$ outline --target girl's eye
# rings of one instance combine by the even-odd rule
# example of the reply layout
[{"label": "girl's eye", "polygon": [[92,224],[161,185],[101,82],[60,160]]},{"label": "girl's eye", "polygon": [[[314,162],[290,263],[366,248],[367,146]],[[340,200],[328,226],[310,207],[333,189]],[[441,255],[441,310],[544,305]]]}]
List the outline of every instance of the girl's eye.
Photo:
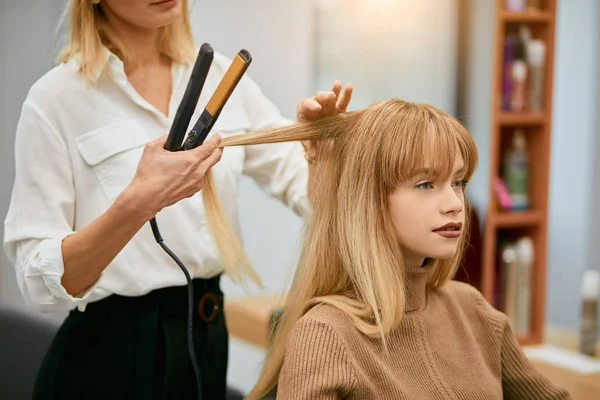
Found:
[{"label": "girl's eye", "polygon": [[453,187],[458,188],[465,188],[468,182],[467,180],[459,180],[454,182],[453,183]]},{"label": "girl's eye", "polygon": [[426,182],[416,185],[416,188],[425,190],[428,189],[432,189],[433,187],[433,183],[431,182]]}]

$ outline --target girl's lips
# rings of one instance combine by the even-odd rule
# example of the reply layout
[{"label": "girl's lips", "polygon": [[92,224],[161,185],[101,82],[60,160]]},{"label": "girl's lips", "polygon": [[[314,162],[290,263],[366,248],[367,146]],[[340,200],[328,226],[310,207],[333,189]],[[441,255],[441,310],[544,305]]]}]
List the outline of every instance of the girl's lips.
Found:
[{"label": "girl's lips", "polygon": [[432,232],[451,231],[456,231],[460,232],[462,229],[462,223],[458,222],[459,223],[451,222],[432,230],[434,231]]},{"label": "girl's lips", "polygon": [[446,238],[458,238],[461,236],[461,232],[460,230],[456,230],[450,231],[443,230],[439,231],[436,231],[434,232]]},{"label": "girl's lips", "polygon": [[169,8],[173,7],[177,4],[178,0],[163,0],[165,1],[160,1],[152,3],[150,4],[152,5],[159,6],[165,8]]}]

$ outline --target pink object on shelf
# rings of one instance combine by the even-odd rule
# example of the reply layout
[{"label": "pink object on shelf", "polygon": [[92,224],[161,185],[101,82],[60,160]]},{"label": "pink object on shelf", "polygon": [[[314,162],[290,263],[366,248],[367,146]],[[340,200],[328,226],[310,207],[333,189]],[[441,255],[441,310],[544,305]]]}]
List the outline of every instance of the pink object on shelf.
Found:
[{"label": "pink object on shelf", "polygon": [[506,8],[511,11],[523,11],[525,7],[525,0],[506,0]]},{"label": "pink object on shelf", "polygon": [[510,210],[512,206],[511,198],[507,188],[504,182],[501,178],[497,177],[496,179],[495,188],[496,196],[502,208],[506,210]]}]

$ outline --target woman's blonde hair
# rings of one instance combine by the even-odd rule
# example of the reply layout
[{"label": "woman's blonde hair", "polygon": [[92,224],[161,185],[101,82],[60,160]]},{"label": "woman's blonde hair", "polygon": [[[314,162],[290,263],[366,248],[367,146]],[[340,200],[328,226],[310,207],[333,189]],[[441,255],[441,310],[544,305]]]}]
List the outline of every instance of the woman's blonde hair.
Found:
[{"label": "woman's blonde hair", "polygon": [[[432,174],[439,173],[438,179],[449,179],[459,153],[465,163],[465,180],[470,179],[477,164],[477,149],[469,133],[455,118],[434,107],[392,99],[355,111],[311,123],[299,124],[279,129],[230,137],[222,140],[221,147],[293,141],[314,140],[318,147],[318,159],[311,168],[313,186],[311,190],[312,215],[308,222],[298,267],[287,300],[284,314],[277,329],[261,376],[249,398],[259,398],[275,387],[282,364],[288,335],[294,324],[313,306],[320,303],[328,304],[346,313],[356,328],[366,336],[381,339],[384,348],[386,335],[398,325],[404,313],[406,301],[404,262],[398,237],[388,211],[388,196],[394,189],[414,176],[426,166]],[[228,262],[245,260],[235,236],[222,223],[225,219],[213,220],[220,213],[210,173],[202,193],[209,220],[222,253],[227,252]],[[469,236],[466,231],[459,241],[459,250],[451,260],[429,260],[428,286],[438,288],[454,276]],[[467,205],[465,227],[469,226]],[[231,264],[225,268],[232,270]]]},{"label": "woman's blonde hair", "polygon": [[[57,62],[64,63],[74,57],[78,58],[80,71],[85,76],[87,81],[93,83],[101,63],[103,48],[106,47],[123,60],[128,62],[135,61],[135,51],[125,45],[111,28],[107,21],[100,4],[94,4],[89,0],[69,0],[62,20],[67,20],[66,35],[66,42],[64,47],[57,58]],[[160,29],[159,38],[159,49],[162,54],[174,62],[180,63],[193,61],[194,53],[194,43],[190,23],[188,8],[188,0],[182,0],[182,10],[181,17],[173,23]]]}]

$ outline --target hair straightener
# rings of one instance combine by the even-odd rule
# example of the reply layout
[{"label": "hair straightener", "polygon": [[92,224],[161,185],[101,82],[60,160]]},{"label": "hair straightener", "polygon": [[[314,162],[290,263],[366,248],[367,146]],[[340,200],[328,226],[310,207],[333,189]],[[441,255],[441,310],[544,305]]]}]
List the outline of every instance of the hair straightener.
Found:
[{"label": "hair straightener", "polygon": [[250,53],[246,50],[241,50],[236,56],[199,118],[189,134],[186,141],[183,145],[183,150],[188,150],[196,147],[203,143],[219,116],[225,104],[252,61]]},{"label": "hair straightener", "polygon": [[[205,42],[200,49],[183,97],[179,105],[164,148],[170,151],[190,150],[199,146],[203,143],[219,116],[224,106],[236,87],[252,60],[250,53],[243,48],[236,56],[204,110],[184,142],[185,132],[193,115],[199,98],[207,77],[214,55],[213,47]],[[188,349],[196,378],[198,398],[202,398],[202,385],[201,376],[195,353],[193,339],[193,304],[194,300],[192,280],[186,267],[181,261],[166,245],[160,233],[155,216],[150,222],[153,234],[157,242],[163,249],[178,265],[186,277],[188,289],[188,318],[187,325]]]},{"label": "hair straightener", "polygon": [[206,42],[201,48],[182,101],[179,106],[165,145],[165,149],[171,151],[189,150],[200,146],[206,138],[220,115],[223,108],[252,61],[252,57],[248,51],[243,49],[238,53],[194,126],[188,134],[186,141],[182,144],[184,133],[195,110],[196,105],[206,79],[214,54],[212,47]]}]

